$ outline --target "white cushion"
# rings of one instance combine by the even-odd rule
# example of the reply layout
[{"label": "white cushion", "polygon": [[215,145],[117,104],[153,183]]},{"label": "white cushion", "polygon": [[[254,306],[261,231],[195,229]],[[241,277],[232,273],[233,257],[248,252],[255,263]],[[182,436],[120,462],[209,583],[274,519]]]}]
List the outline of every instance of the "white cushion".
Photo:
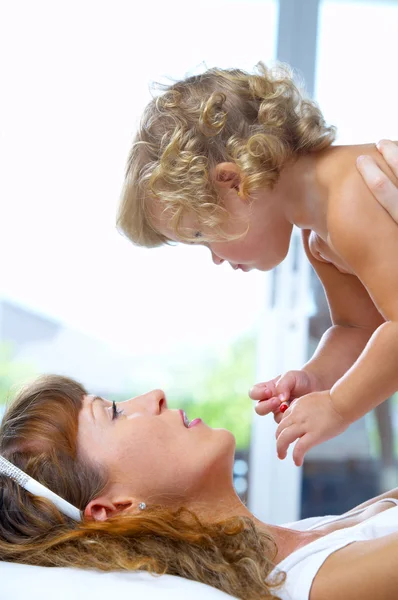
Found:
[{"label": "white cushion", "polygon": [[75,569],[71,568],[53,568],[24,565],[14,563],[0,562],[0,598],[14,600],[82,600],[188,600],[230,600],[232,596],[206,585],[175,576],[165,575],[155,577],[145,572],[105,572]]}]

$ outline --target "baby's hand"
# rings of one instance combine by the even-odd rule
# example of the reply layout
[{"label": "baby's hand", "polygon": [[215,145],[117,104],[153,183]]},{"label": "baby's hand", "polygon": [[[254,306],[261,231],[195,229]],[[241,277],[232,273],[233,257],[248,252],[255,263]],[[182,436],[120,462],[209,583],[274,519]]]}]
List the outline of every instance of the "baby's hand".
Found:
[{"label": "baby's hand", "polygon": [[343,418],[335,409],[329,391],[312,393],[297,399],[284,414],[282,419],[276,431],[277,447],[277,454],[280,459],[284,459],[291,443],[298,439],[293,451],[293,459],[296,466],[301,466],[306,453],[310,448],[342,433],[350,423]]},{"label": "baby's hand", "polygon": [[315,391],[321,389],[320,385],[316,377],[311,373],[304,370],[292,370],[267,382],[255,384],[249,391],[249,396],[254,400],[258,400],[255,410],[260,415],[266,415],[273,411],[275,421],[278,422],[282,419],[282,412],[280,412],[280,405],[284,402],[290,402],[295,399]]}]

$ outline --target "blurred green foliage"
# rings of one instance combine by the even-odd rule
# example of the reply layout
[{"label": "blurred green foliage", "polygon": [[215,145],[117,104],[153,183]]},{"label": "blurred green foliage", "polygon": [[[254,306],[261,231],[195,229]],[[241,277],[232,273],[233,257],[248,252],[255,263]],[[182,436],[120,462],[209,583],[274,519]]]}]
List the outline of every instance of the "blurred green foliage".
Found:
[{"label": "blurred green foliage", "polygon": [[[235,341],[212,356],[208,354],[200,359],[196,358],[182,368],[176,364],[172,370],[172,383],[166,391],[170,408],[184,408],[190,420],[200,416],[209,426],[229,429],[235,435],[238,451],[249,448],[253,407],[253,403],[248,396],[248,388],[254,383],[256,358],[255,353],[256,348],[254,335],[248,335]],[[12,344],[2,343],[0,347],[0,406],[11,399],[19,386],[35,375],[34,366],[14,360]],[[108,398],[120,401],[143,392],[133,387],[127,394],[115,394]],[[154,387],[148,382],[147,390]]]},{"label": "blurred green foliage", "polygon": [[191,377],[187,379],[187,383],[181,387],[181,378],[179,387],[172,395],[169,406],[183,408],[186,412],[190,420],[200,416],[210,427],[220,427],[228,429],[235,435],[238,450],[248,449],[250,441],[251,424],[253,415],[253,404],[248,395],[248,389],[255,381],[256,344],[254,336],[249,335],[239,339],[223,351],[210,362],[199,364],[192,367]]},{"label": "blurred green foliage", "polygon": [[0,343],[0,405],[5,404],[14,394],[16,387],[21,385],[28,379],[32,377],[35,373],[33,366],[30,364],[14,360],[13,353],[14,355],[12,344],[8,343]]}]

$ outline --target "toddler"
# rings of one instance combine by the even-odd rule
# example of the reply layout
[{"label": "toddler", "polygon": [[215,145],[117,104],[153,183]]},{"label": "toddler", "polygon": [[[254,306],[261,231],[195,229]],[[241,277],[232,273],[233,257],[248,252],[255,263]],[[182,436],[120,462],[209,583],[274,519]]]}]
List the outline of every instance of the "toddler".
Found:
[{"label": "toddler", "polygon": [[364,183],[356,165],[364,154],[370,156],[395,185],[398,180],[374,145],[334,146],[335,129],[326,124],[317,105],[299,91],[288,68],[283,66],[270,70],[260,63],[254,75],[235,69],[213,69],[169,86],[147,106],[130,153],[118,217],[118,227],[135,244],[152,247],[171,242],[202,244],[208,247],[215,265],[228,261],[234,269],[267,271],[281,263],[288,252],[293,226],[301,228],[304,251],[322,283],[329,303],[332,325],[324,334],[314,355],[300,371],[292,371],[251,389],[251,397],[259,401],[256,408],[258,414],[274,413],[279,424],[276,432],[278,457],[284,458],[291,443],[298,439],[293,454],[294,463],[301,465],[305,454],[311,447],[341,433],[353,422],[385,400],[398,389],[398,230],[396,224]]}]

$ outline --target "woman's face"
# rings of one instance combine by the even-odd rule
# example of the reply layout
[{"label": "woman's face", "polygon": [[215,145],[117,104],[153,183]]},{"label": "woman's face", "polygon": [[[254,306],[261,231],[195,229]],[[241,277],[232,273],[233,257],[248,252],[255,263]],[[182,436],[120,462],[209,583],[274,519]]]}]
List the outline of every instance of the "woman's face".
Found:
[{"label": "woman's face", "polygon": [[143,395],[115,405],[109,401],[95,396],[85,396],[79,417],[77,445],[79,454],[105,467],[110,477],[107,490],[122,504],[122,498],[129,496],[140,502],[162,505],[202,498],[218,493],[224,486],[232,486],[232,471],[235,442],[233,435],[228,430],[211,428],[203,422],[193,420],[189,428],[184,420],[184,411],[168,409],[164,391],[154,390]]}]

